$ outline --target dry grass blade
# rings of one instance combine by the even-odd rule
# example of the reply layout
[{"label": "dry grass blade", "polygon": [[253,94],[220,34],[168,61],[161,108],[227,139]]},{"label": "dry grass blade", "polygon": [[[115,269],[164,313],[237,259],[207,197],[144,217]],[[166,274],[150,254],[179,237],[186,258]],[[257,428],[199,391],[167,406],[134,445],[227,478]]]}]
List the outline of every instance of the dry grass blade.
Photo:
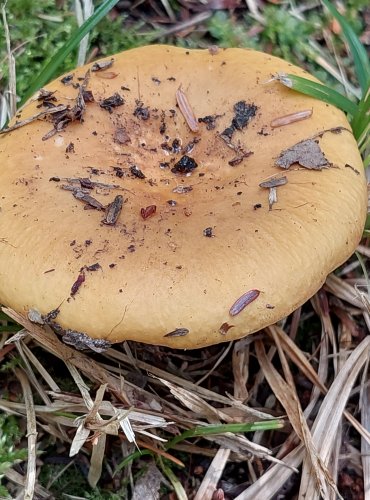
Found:
[{"label": "dry grass blade", "polygon": [[47,394],[45,390],[33,371],[28,359],[24,351],[24,346],[22,342],[16,342],[16,346],[19,353],[23,362],[25,371],[27,376],[27,378],[32,385],[37,391],[39,395],[45,403],[46,405],[50,405],[51,403],[50,399]]},{"label": "dry grass blade", "polygon": [[54,107],[38,113],[26,119],[21,121],[17,121],[14,125],[1,130],[0,129],[0,134],[5,134],[13,131],[27,125],[32,122],[38,120],[47,116],[55,114],[65,110],[67,106],[63,105],[59,105]]},{"label": "dry grass blade", "polygon": [[[159,379],[167,380],[174,384],[184,388],[189,391],[192,395],[197,395],[203,399],[216,402],[228,406],[236,403],[230,399],[216,392],[200,386],[186,379],[161,369],[155,366],[137,359],[135,362],[135,367],[156,376]],[[238,408],[243,414],[246,422],[264,419],[272,419],[271,415],[254,408],[243,405],[238,401]],[[109,349],[104,355],[109,358],[112,358],[121,362],[131,365],[131,357],[114,349]]]},{"label": "dry grass blade", "polygon": [[314,444],[298,398],[290,371],[277,336],[273,333],[274,338],[278,349],[284,372],[288,382],[283,379],[268,359],[265,352],[263,344],[260,340],[256,342],[256,352],[259,362],[267,380],[275,395],[279,400],[287,413],[290,422],[293,428],[301,440],[305,445],[307,456],[312,466],[316,482],[319,486],[323,497],[327,497],[328,491],[325,479],[333,488],[335,486],[326,467],[319,458]]},{"label": "dry grass blade", "polygon": [[8,62],[9,74],[9,88],[8,95],[9,93],[8,106],[8,117],[11,118],[15,115],[17,106],[16,95],[16,74],[15,59],[11,50],[10,35],[9,27],[7,22],[6,11],[6,1],[1,7],[1,12],[3,21],[6,44]]},{"label": "dry grass blade", "polygon": [[[13,469],[8,469],[4,474],[5,477],[12,482],[21,486],[24,487],[25,483],[25,478],[19,473]],[[51,496],[49,491],[43,487],[37,484],[35,486],[35,500],[38,499],[43,499],[50,500]]]},{"label": "dry grass blade", "polygon": [[[290,358],[313,384],[318,387],[323,394],[326,394],[328,390],[322,382],[302,352],[286,334],[283,330],[276,325],[273,325],[265,329],[270,332],[272,328],[279,337],[279,341],[283,347],[284,350]],[[370,432],[363,428],[353,415],[346,411],[344,411],[344,415],[346,418],[360,434],[370,445]]]},{"label": "dry grass blade", "polygon": [[[92,0],[75,0],[75,9],[77,22],[79,27],[93,14],[94,10],[94,6]],[[77,62],[77,66],[81,66],[85,64],[86,58],[89,42],[89,35],[86,35],[81,41],[79,45],[78,55]]]},{"label": "dry grass blade", "polygon": [[205,380],[215,371],[225,358],[229,352],[232,347],[233,343],[231,342],[230,342],[215,362],[210,370],[200,379],[195,382],[195,386],[201,384]]},{"label": "dry grass blade", "polygon": [[301,464],[304,452],[303,445],[299,445],[284,458],[284,464],[289,466],[290,468],[282,466],[281,464],[275,464],[266,471],[260,478],[234,499],[235,500],[250,500],[269,499],[273,497],[274,495],[288,480],[292,473],[291,468],[296,468]]},{"label": "dry grass blade", "polygon": [[94,439],[93,444],[91,460],[90,467],[88,475],[88,481],[90,486],[94,488],[97,484],[101,476],[102,472],[103,462],[105,454],[106,438],[106,433],[102,433]]},{"label": "dry grass blade", "polygon": [[[370,500],[370,445],[367,441],[362,438],[361,441],[361,456],[363,471],[364,490],[365,494],[364,500]],[[361,396],[361,411],[362,423],[363,427],[370,431],[370,387],[366,386],[362,392]]]},{"label": "dry grass blade", "polygon": [[[323,401],[316,419],[312,428],[312,435],[313,441],[322,461],[326,464],[328,464],[332,451],[338,427],[343,415],[346,403],[352,388],[359,374],[361,369],[366,362],[368,358],[370,346],[370,337],[366,337],[356,348],[348,358],[339,372]],[[303,472],[300,492],[303,497],[313,499],[319,498],[318,494],[317,487],[310,473],[306,468]]]},{"label": "dry grass blade", "polygon": [[53,379],[49,373],[44,367],[24,342],[22,347],[25,354],[29,360],[33,365],[52,391],[56,392],[60,392],[60,389],[56,382]]},{"label": "dry grass blade", "polygon": [[121,384],[119,379],[115,377],[93,360],[86,355],[67,346],[60,341],[54,333],[33,323],[20,314],[8,308],[1,309],[15,321],[25,327],[31,336],[45,348],[64,361],[68,361],[72,365],[79,369],[92,380],[100,384],[106,383],[110,390],[114,393],[118,400],[130,404]]},{"label": "dry grass blade", "polygon": [[351,304],[360,309],[364,308],[362,301],[358,297],[355,287],[347,283],[333,274],[332,274],[327,277],[325,284],[325,288],[329,290],[332,294],[346,301]]},{"label": "dry grass blade", "polygon": [[75,435],[72,442],[69,453],[69,457],[73,457],[78,454],[82,447],[84,445],[90,434],[90,430],[85,427],[85,423],[84,419],[81,419]]},{"label": "dry grass blade", "polygon": [[246,401],[248,399],[248,395],[247,384],[249,372],[249,350],[250,342],[246,342],[246,339],[242,339],[235,343],[233,351],[232,363],[234,379],[234,398],[242,402]]},{"label": "dry grass blade", "polygon": [[204,401],[198,396],[182,388],[176,386],[170,382],[163,379],[159,379],[164,385],[168,387],[173,395],[186,407],[192,410],[196,414],[205,418],[211,423],[218,423],[220,419],[221,419],[227,422],[233,422],[232,418],[221,410],[213,407]]},{"label": "dry grass blade", "polygon": [[24,486],[24,500],[31,500],[34,498],[36,478],[36,454],[37,434],[36,419],[34,406],[31,387],[24,371],[18,368],[14,370],[21,384],[25,402],[27,419],[28,456],[27,463],[27,469],[26,478]]},{"label": "dry grass blade", "polygon": [[205,476],[193,500],[212,500],[212,499],[217,487],[217,485],[222,474],[225,466],[228,460],[230,453],[229,449],[220,448],[217,452],[209,467]]}]

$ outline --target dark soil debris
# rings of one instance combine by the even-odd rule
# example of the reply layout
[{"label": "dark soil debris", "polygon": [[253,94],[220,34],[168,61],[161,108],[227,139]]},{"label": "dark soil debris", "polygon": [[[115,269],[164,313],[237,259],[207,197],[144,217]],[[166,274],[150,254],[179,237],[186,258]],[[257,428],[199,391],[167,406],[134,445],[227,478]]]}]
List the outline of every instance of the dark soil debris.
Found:
[{"label": "dark soil debris", "polygon": [[136,100],[136,107],[133,114],[134,114],[134,116],[140,119],[145,121],[149,119],[150,117],[150,112],[149,107],[145,107],[142,101]]},{"label": "dark soil debris", "polygon": [[68,106],[61,106],[59,111],[50,115],[49,119],[53,122],[54,128],[42,137],[42,140],[46,140],[53,136],[58,132],[66,128],[69,123],[76,121],[82,121],[88,99],[85,100],[86,87],[88,83],[90,76],[90,72],[88,71],[85,76],[83,82],[79,87],[77,96],[75,102],[75,104],[72,108]]},{"label": "dark soil debris", "polygon": [[41,102],[42,103],[37,106],[39,109],[42,105],[43,106],[47,108],[55,107],[55,102],[57,102],[57,98],[54,96],[55,92],[49,91],[46,90],[42,88],[39,92],[37,100]]},{"label": "dark soil debris", "polygon": [[225,129],[221,134],[221,136],[226,142],[230,142],[233,135],[236,130],[240,131],[248,125],[251,120],[255,115],[257,110],[257,106],[253,104],[248,104],[244,101],[238,101],[234,106],[234,113],[235,113],[230,126]]},{"label": "dark soil debris", "polygon": [[244,101],[238,101],[234,106],[234,110],[235,114],[232,120],[232,127],[237,130],[241,130],[247,126],[250,121],[255,115],[257,110],[257,106],[253,104],[248,104]]},{"label": "dark soil debris", "polygon": [[72,74],[68,74],[70,75],[67,75],[60,80],[62,84],[67,85],[71,83],[73,79],[74,75]]},{"label": "dark soil debris", "polygon": [[207,115],[207,116],[199,118],[198,117],[198,122],[200,123],[204,123],[206,124],[206,128],[207,130],[211,130],[215,129],[216,125],[216,120],[222,116],[223,115]]},{"label": "dark soil debris", "polygon": [[184,155],[174,166],[171,170],[173,173],[177,173],[186,174],[192,172],[198,165],[194,159],[186,155]]},{"label": "dark soil debris", "polygon": [[82,90],[82,94],[85,102],[90,102],[90,103],[95,101],[92,91],[88,90]]},{"label": "dark soil debris", "polygon": [[97,263],[87,266],[85,266],[85,269],[88,271],[96,271],[100,269],[101,269],[101,267],[99,263]]},{"label": "dark soil debris", "polygon": [[105,99],[104,99],[99,103],[102,108],[107,110],[110,114],[111,112],[112,114],[113,108],[120,106],[124,104],[124,99],[117,93],[115,93],[115,94]]},{"label": "dark soil debris", "polygon": [[130,167],[130,171],[133,176],[140,179],[145,179],[146,177],[144,173],[136,166],[135,165]]},{"label": "dark soil debris", "polygon": [[74,144],[73,142],[70,142],[66,148],[65,152],[68,153],[75,153]]},{"label": "dark soil debris", "polygon": [[213,229],[212,227],[208,227],[203,230],[203,235],[206,237],[210,238],[214,236],[213,233]]},{"label": "dark soil debris", "polygon": [[122,168],[117,166],[113,167],[113,169],[115,173],[116,177],[121,178],[124,176],[124,172]]}]

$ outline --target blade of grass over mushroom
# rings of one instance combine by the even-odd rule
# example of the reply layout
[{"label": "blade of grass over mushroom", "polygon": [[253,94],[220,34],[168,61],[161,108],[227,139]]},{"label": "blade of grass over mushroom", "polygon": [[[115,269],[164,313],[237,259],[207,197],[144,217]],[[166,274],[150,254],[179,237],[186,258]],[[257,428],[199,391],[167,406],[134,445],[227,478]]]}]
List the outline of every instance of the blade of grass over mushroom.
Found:
[{"label": "blade of grass over mushroom", "polygon": [[346,20],[328,0],[322,0],[322,2],[332,15],[338,22],[342,28],[343,34],[349,46],[356,70],[356,74],[363,93],[367,92],[370,81],[370,64],[368,56],[364,47],[353,30],[352,28]]},{"label": "blade of grass over mushroom", "polygon": [[53,76],[62,62],[74,48],[75,49],[80,42],[97,24],[118,2],[118,0],[105,0],[96,10],[94,14],[85,21],[71,36],[68,40],[54,56],[50,60],[44,67],[37,77],[32,81],[27,92],[23,97],[21,101],[21,105],[34,93],[48,82]]},{"label": "blade of grass over mushroom", "polygon": [[338,92],[326,86],[308,79],[291,74],[284,74],[276,76],[276,81],[277,80],[284,85],[298,92],[305,94],[333,105],[339,108],[353,116],[355,116],[358,109],[356,104]]},{"label": "blade of grass over mushroom", "polygon": [[357,110],[351,121],[351,125],[358,142],[359,147],[361,152],[364,152],[369,142],[370,120],[369,121],[370,105],[370,86],[367,92],[359,102],[357,106]]}]

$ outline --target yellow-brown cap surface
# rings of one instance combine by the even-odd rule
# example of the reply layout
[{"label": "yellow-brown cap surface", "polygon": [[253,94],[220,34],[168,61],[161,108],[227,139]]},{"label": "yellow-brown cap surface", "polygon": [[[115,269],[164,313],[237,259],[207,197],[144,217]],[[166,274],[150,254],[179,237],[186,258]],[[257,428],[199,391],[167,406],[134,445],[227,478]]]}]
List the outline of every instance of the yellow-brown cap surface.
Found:
[{"label": "yellow-brown cap surface", "polygon": [[[284,317],[315,293],[330,272],[350,256],[361,236],[366,212],[366,184],[360,156],[344,113],[324,103],[285,89],[278,82],[266,82],[278,71],[307,76],[302,70],[269,55],[242,49],[212,51],[150,46],[115,55],[113,65],[87,75],[85,93],[80,89],[89,66],[73,71],[73,78],[57,79],[45,88],[56,93],[51,105],[68,105],[67,116],[78,115],[77,94],[87,103],[81,119],[65,124],[59,114],[53,130],[51,115],[0,136],[1,191],[0,232],[0,302],[23,313],[34,307],[43,314],[59,307],[58,323],[63,327],[113,342],[131,340],[182,348],[194,348],[242,337]],[[321,170],[303,168],[297,162],[284,171],[275,164],[283,151],[313,137],[327,162]],[[47,109],[50,97],[31,100],[17,117],[18,122]],[[280,127],[270,127],[274,118],[311,109],[311,117]],[[260,182],[285,176],[288,183],[276,187],[275,203],[271,190],[259,187]]]}]

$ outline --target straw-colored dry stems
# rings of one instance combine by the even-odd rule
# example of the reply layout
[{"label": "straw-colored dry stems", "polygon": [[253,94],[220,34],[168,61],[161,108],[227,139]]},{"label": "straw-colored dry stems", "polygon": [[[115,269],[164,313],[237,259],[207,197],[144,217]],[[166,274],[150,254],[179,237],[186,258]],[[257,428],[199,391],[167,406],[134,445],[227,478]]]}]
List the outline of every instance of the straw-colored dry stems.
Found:
[{"label": "straw-colored dry stems", "polygon": [[24,500],[33,500],[34,496],[36,479],[36,460],[37,456],[36,452],[37,440],[37,433],[36,418],[31,387],[27,377],[25,373],[22,369],[16,368],[15,371],[17,377],[21,384],[25,403],[27,422],[28,455],[27,464],[27,470],[24,488]]}]

